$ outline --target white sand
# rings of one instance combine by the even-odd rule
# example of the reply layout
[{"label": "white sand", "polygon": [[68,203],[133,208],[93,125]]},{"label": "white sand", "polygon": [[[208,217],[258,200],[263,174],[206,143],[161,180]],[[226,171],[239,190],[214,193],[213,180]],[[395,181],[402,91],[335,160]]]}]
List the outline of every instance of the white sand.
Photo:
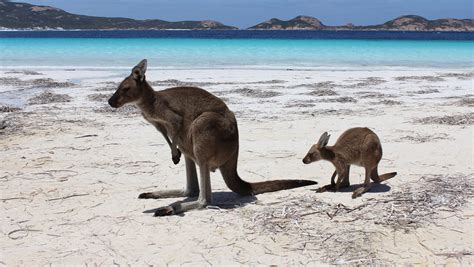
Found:
[{"label": "white sand", "polygon": [[[98,113],[93,110],[106,106],[105,102],[91,101],[87,96],[96,93],[112,94],[117,84],[129,71],[83,70],[79,71],[39,70],[43,75],[29,75],[3,70],[0,77],[16,77],[22,81],[45,78],[76,83],[74,87],[50,89],[54,92],[71,95],[73,102],[25,106],[21,112],[0,113],[0,120],[6,127],[0,131],[1,166],[0,171],[1,208],[0,263],[5,265],[86,264],[222,265],[253,264],[371,264],[390,263],[431,265],[436,264],[473,265],[473,125],[416,124],[415,119],[432,116],[465,115],[472,120],[472,106],[452,104],[473,93],[473,74],[462,70],[294,71],[278,70],[151,70],[147,75],[148,81],[156,81],[155,90],[167,88],[170,79],[194,83],[224,98],[237,116],[240,130],[240,148],[239,173],[247,181],[258,181],[279,178],[299,178],[317,180],[320,186],[328,183],[334,168],[326,161],[303,166],[301,159],[323,131],[332,133],[331,145],[345,129],[356,126],[367,126],[374,130],[382,141],[384,155],[379,168],[380,173],[398,171],[398,176],[354,201],[349,192],[316,194],[313,186],[241,198],[229,191],[218,172],[212,174],[214,201],[223,208],[192,211],[183,215],[160,218],[152,217],[154,208],[169,204],[180,199],[138,200],[139,193],[161,189],[184,187],[185,180],[184,162],[173,166],[169,150],[160,134],[139,116],[124,116],[118,113]],[[424,191],[427,179],[436,175],[451,182],[464,177],[467,188],[452,186],[427,192],[427,196],[443,198],[447,190],[465,200],[460,206],[448,208],[451,203],[434,207],[430,215],[415,216],[427,200],[416,198],[409,201],[417,207],[407,214],[417,220],[413,225],[390,223],[404,208],[404,202],[381,203],[397,192],[404,192],[411,196]],[[44,90],[35,85],[8,84],[3,80],[0,86],[0,104],[26,104],[28,99]],[[354,166],[351,170],[351,184],[363,183],[363,169]],[[306,94],[317,88],[336,91],[337,96],[310,96]],[[355,103],[325,102],[339,97],[352,97]],[[94,89],[105,87],[111,90],[98,92]],[[386,224],[376,223],[384,216]],[[380,100],[398,101],[384,104]],[[261,91],[239,90],[248,88]],[[463,74],[459,78],[451,73]]]}]

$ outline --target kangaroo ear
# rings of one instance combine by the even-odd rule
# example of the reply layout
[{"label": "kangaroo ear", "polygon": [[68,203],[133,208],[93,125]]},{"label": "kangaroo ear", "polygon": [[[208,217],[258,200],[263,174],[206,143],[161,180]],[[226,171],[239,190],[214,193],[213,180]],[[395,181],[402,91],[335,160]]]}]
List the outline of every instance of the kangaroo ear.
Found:
[{"label": "kangaroo ear", "polygon": [[330,136],[327,132],[324,132],[321,136],[318,142],[318,145],[321,147],[325,147],[327,144],[329,140]]},{"label": "kangaroo ear", "polygon": [[132,70],[132,74],[135,80],[142,81],[145,79],[145,73],[147,69],[147,61],[148,60],[144,59],[142,61],[135,66]]}]

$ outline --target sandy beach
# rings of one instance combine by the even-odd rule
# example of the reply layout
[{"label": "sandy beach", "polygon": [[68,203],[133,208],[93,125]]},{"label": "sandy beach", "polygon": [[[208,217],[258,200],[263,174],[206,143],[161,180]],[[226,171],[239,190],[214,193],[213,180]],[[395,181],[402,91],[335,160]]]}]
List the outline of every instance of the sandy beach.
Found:
[{"label": "sandy beach", "polygon": [[[146,77],[155,90],[182,85],[194,85],[205,89],[222,98],[236,115],[240,131],[239,175],[247,181],[260,181],[280,178],[315,180],[318,185],[242,198],[227,188],[219,172],[211,173],[215,206],[177,216],[153,217],[154,209],[181,199],[142,200],[137,198],[140,193],[162,189],[180,189],[185,185],[184,159],[177,166],[172,163],[169,149],[160,133],[147,123],[133,106],[114,110],[107,105],[107,100],[130,70],[70,69],[0,69],[0,149],[1,153],[0,184],[0,210],[2,226],[0,264],[10,266],[81,264],[94,265],[261,265],[405,264],[422,266],[440,264],[469,266],[474,264],[473,247],[474,212],[473,127],[474,119],[473,72],[465,69],[420,69],[410,68],[360,69],[149,69]],[[380,173],[397,171],[398,175],[357,199],[351,199],[351,191],[364,181],[364,169],[352,166],[350,178],[353,188],[340,192],[315,193],[315,189],[328,183],[334,168],[328,161],[305,165],[300,161],[325,130],[331,134],[330,145],[346,129],[357,126],[369,127],[381,138],[384,154],[378,169]]]}]

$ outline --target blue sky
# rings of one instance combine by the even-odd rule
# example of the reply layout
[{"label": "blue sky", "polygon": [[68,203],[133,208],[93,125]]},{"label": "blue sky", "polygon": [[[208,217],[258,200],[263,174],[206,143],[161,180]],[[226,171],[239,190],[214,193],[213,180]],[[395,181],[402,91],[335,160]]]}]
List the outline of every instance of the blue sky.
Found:
[{"label": "blue sky", "polygon": [[473,18],[474,9],[472,0],[198,0],[53,0],[15,0],[19,2],[26,2],[34,4],[55,6],[72,13],[97,16],[122,17],[128,17],[138,19],[150,19],[154,18],[172,21],[183,20],[199,20],[212,19],[231,25],[243,28],[249,27],[273,17],[284,19],[289,19],[299,15],[305,15],[317,17],[326,25],[342,25],[350,22],[359,25],[378,24],[402,15],[413,14],[420,15],[430,19],[451,17],[458,18]]}]

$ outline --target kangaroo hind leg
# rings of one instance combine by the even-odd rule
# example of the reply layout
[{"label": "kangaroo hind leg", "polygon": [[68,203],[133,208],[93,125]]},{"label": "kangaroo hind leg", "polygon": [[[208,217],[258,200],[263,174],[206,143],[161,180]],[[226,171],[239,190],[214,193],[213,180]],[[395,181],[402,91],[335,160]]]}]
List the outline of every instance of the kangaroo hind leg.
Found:
[{"label": "kangaroo hind leg", "polygon": [[170,190],[162,190],[151,192],[141,193],[138,198],[143,199],[153,199],[165,198],[188,197],[193,197],[198,196],[199,192],[199,188],[198,181],[195,164],[189,157],[185,157],[186,171],[186,189]]},{"label": "kangaroo hind leg", "polygon": [[360,187],[354,190],[352,197],[354,199],[369,191],[371,187],[370,179],[370,175],[372,171],[372,170],[366,167],[365,170],[365,179],[363,187]]},{"label": "kangaroo hind leg", "polygon": [[338,174],[338,178],[335,187],[335,191],[339,191],[340,188],[348,186],[349,182],[349,179],[350,165],[341,165],[343,166],[338,166],[337,170]]},{"label": "kangaroo hind leg", "polygon": [[154,216],[165,216],[177,214],[182,213],[189,210],[205,208],[208,205],[212,203],[212,195],[210,179],[210,172],[209,167],[205,165],[200,167],[200,176],[199,180],[200,184],[200,190],[198,200],[194,201],[186,202],[180,202],[174,203],[168,206],[158,208],[155,212]]},{"label": "kangaroo hind leg", "polygon": [[315,190],[318,193],[320,193],[328,191],[334,191],[336,183],[335,180],[336,174],[337,176],[337,171],[335,170],[331,178],[331,184],[326,185],[319,188]]}]

